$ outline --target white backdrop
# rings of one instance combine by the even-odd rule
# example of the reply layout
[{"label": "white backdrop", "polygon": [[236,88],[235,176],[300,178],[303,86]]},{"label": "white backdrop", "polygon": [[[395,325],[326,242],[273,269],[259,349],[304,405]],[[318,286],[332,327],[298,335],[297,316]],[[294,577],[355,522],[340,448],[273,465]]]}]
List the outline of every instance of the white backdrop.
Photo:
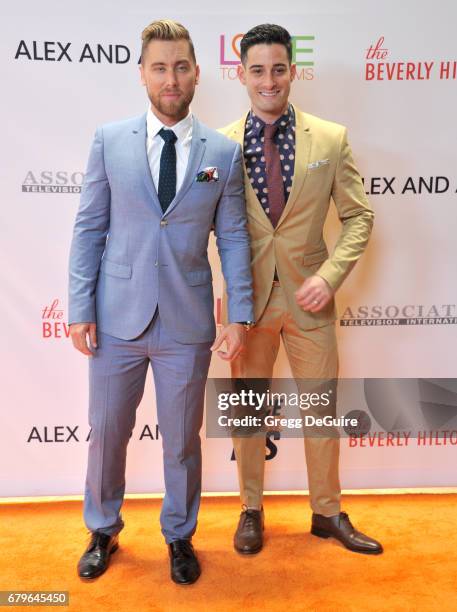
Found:
[{"label": "white backdrop", "polygon": [[[3,132],[0,171],[3,196],[1,205],[2,365],[0,444],[2,470],[0,496],[75,494],[83,492],[87,447],[87,363],[66,338],[68,254],[80,183],[96,125],[146,112],[147,100],[139,81],[138,66],[141,29],[154,19],[166,17],[181,20],[191,31],[203,75],[191,109],[210,127],[220,127],[239,117],[249,106],[244,88],[234,78],[236,57],[231,41],[257,23],[270,21],[284,25],[296,39],[299,76],[292,88],[292,100],[304,110],[347,125],[356,159],[376,213],[374,234],[366,254],[338,294],[338,330],[342,377],[456,377],[456,305],[456,166],[457,52],[454,29],[457,7],[452,0],[438,2],[339,0],[272,2],[199,2],[192,8],[183,0],[173,2],[165,14],[162,3],[139,0],[130,3],[109,1],[68,3],[26,0],[2,5],[0,48]],[[407,446],[360,448],[342,440],[341,475],[343,487],[456,486],[456,445],[418,446],[414,439]],[[156,439],[156,419],[152,381],[150,375],[128,454],[127,492],[159,492],[163,489],[161,441]],[[274,441],[273,458],[267,462],[266,489],[306,489],[302,440]],[[210,491],[237,491],[236,471],[229,440],[204,439],[204,489]],[[221,297],[221,280],[217,255],[211,243],[211,261],[216,272],[215,297]],[[210,376],[229,376],[228,366],[214,358]],[[326,229],[331,244],[338,232],[338,222],[333,214]],[[288,364],[282,352],[275,375],[289,376]]]}]

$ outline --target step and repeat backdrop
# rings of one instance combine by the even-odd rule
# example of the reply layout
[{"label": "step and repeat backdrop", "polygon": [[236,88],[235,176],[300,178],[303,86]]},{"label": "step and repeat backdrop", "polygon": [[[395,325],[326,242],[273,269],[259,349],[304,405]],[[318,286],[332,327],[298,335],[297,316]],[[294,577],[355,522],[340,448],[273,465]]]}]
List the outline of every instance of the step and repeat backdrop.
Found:
[{"label": "step and repeat backdrop", "polygon": [[[342,378],[456,378],[457,314],[457,165],[456,161],[457,55],[454,27],[457,7],[452,0],[433,3],[350,0],[269,2],[200,2],[193,5],[181,0],[166,5],[153,1],[68,3],[25,0],[2,6],[0,49],[2,82],[1,205],[2,366],[0,440],[1,466],[0,497],[83,493],[89,430],[87,419],[87,360],[73,349],[68,335],[67,269],[70,240],[90,145],[97,125],[144,113],[149,103],[139,78],[140,33],[154,19],[168,17],[185,23],[193,38],[202,75],[191,110],[206,124],[215,128],[231,123],[249,108],[246,91],[236,77],[241,34],[260,22],[277,22],[293,34],[297,77],[292,86],[291,100],[305,111],[347,125],[353,152],[376,215],[373,236],[365,255],[337,295],[339,352]],[[443,439],[428,425],[421,436],[385,436],[374,420],[371,436],[346,438],[341,442],[341,480],[344,488],[456,486],[457,426]],[[128,452],[127,492],[161,492],[163,487],[161,438],[157,425],[153,383],[150,373]],[[268,490],[307,489],[302,439],[269,439],[266,484]],[[207,438],[202,430],[205,491],[237,491],[237,480],[230,439]],[[215,278],[216,312],[218,316],[223,283],[216,248],[211,240],[210,256]],[[335,212],[331,212],[326,229],[328,244],[333,245],[340,227]],[[229,367],[214,356],[209,376],[229,377]],[[278,377],[291,376],[282,348],[275,372]],[[400,395],[386,392],[385,408],[390,411]],[[453,392],[446,401],[452,418]]]}]

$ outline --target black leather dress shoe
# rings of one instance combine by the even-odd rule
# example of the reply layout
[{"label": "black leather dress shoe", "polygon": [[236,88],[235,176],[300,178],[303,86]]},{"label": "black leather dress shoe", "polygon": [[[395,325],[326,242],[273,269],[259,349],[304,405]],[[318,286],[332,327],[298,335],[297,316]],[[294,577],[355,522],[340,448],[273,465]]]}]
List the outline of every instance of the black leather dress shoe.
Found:
[{"label": "black leather dress shoe", "polygon": [[254,554],[258,552],[262,549],[263,545],[264,515],[263,507],[262,510],[246,509],[241,513],[238,526],[234,536],[234,546],[236,551],[243,554]]},{"label": "black leather dress shoe", "polygon": [[194,583],[199,577],[201,573],[200,566],[194,550],[190,540],[181,539],[171,542],[169,545],[170,566],[171,572],[171,578],[175,583],[185,585]]},{"label": "black leather dress shoe", "polygon": [[337,515],[326,517],[314,513],[312,516],[312,522],[311,533],[316,536],[323,538],[333,537],[340,541],[345,547],[352,551],[368,554],[379,554],[383,552],[383,547],[379,542],[356,530],[351,523],[346,512],[341,512]]},{"label": "black leather dress shoe", "polygon": [[98,532],[92,532],[91,539],[89,545],[79,561],[78,566],[78,573],[81,578],[86,578],[90,579],[98,577],[105,572],[108,567],[111,554],[115,552],[119,545],[119,539],[117,534],[112,536]]}]

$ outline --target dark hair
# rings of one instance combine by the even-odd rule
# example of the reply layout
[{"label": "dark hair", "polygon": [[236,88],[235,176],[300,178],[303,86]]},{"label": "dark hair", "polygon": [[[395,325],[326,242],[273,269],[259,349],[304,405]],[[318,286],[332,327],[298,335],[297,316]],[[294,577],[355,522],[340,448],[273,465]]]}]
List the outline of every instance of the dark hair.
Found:
[{"label": "dark hair", "polygon": [[241,62],[245,65],[248,50],[253,46],[259,44],[280,44],[286,47],[289,63],[292,63],[292,44],[291,37],[288,31],[281,26],[274,24],[261,24],[250,29],[243,37],[240,42],[241,56]]}]

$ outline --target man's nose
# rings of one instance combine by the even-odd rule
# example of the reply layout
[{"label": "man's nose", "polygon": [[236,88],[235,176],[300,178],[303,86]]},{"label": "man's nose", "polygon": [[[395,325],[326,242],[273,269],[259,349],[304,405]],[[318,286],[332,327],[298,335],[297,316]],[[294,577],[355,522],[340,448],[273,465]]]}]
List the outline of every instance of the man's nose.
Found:
[{"label": "man's nose", "polygon": [[166,85],[171,88],[175,87],[177,83],[176,72],[172,69],[171,69],[167,71],[166,76]]},{"label": "man's nose", "polygon": [[266,74],[264,77],[263,82],[263,86],[267,89],[274,89],[275,85],[275,80],[273,75],[271,74]]}]

